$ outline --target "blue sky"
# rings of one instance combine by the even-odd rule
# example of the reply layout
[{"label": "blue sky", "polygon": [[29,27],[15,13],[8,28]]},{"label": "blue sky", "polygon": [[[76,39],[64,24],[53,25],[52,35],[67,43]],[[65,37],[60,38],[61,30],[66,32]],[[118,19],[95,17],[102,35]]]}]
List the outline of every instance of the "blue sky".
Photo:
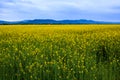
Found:
[{"label": "blue sky", "polygon": [[115,21],[120,22],[120,0],[0,0],[0,20],[15,21],[31,19],[54,19],[58,20],[69,19],[75,20],[76,19],[85,19],[101,21]]}]

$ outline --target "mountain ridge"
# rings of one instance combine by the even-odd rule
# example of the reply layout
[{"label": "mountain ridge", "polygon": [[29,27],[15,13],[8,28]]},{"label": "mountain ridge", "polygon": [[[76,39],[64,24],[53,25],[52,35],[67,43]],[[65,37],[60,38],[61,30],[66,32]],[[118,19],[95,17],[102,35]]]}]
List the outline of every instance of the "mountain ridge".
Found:
[{"label": "mountain ridge", "polygon": [[120,24],[120,22],[109,22],[99,21],[89,20],[85,19],[73,20],[61,20],[47,19],[32,19],[34,20],[29,20],[15,21],[6,21],[0,20],[0,24]]}]

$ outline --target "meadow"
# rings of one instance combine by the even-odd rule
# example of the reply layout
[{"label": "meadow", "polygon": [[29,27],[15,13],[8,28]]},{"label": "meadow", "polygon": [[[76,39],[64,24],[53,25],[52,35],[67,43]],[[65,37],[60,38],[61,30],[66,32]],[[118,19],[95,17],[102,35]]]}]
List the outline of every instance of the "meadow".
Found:
[{"label": "meadow", "polygon": [[120,25],[0,25],[0,80],[120,80]]}]

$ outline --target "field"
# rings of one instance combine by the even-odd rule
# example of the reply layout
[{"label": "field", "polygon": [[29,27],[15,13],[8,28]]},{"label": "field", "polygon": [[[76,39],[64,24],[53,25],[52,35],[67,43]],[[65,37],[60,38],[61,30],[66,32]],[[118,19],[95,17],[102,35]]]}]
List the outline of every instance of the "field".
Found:
[{"label": "field", "polygon": [[0,28],[0,80],[120,80],[120,25],[1,25]]}]

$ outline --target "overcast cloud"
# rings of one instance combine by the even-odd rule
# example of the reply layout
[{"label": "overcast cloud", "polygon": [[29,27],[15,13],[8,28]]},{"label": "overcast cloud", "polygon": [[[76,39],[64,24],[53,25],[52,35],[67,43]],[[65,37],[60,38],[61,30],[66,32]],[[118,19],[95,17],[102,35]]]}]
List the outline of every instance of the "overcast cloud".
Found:
[{"label": "overcast cloud", "polygon": [[120,0],[0,0],[0,20],[15,21],[29,19],[54,19],[58,20],[67,19],[88,19],[102,21],[119,21],[120,23]]}]

